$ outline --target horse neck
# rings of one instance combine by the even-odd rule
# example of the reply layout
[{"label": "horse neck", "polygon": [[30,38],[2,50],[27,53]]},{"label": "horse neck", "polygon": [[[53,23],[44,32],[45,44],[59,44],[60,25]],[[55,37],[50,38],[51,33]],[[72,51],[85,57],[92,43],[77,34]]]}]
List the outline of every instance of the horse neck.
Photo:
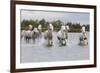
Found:
[{"label": "horse neck", "polygon": [[65,38],[66,34],[66,32],[64,31],[61,32],[63,38]]},{"label": "horse neck", "polygon": [[52,30],[48,30],[48,35],[52,35]]}]

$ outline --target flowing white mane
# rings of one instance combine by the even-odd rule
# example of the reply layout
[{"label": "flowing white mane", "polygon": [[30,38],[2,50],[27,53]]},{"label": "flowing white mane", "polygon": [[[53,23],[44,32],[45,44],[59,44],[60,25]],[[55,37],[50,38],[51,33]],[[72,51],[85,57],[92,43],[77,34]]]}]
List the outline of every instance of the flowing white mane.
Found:
[{"label": "flowing white mane", "polygon": [[49,24],[49,28],[53,31],[53,25],[51,24]]}]

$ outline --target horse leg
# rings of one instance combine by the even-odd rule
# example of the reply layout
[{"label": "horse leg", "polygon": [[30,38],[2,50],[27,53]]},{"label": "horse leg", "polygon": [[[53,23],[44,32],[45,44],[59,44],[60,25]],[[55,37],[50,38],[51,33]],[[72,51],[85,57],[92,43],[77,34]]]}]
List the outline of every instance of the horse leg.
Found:
[{"label": "horse leg", "polygon": [[35,43],[35,37],[32,37],[33,43]]},{"label": "horse leg", "polygon": [[53,44],[52,40],[48,41],[50,42],[50,46],[52,46],[52,42]]},{"label": "horse leg", "polygon": [[51,46],[51,42],[48,38],[48,46]]},{"label": "horse leg", "polygon": [[29,43],[29,37],[27,37],[27,43]]},{"label": "horse leg", "polygon": [[28,41],[28,37],[26,35],[25,40],[27,44]]},{"label": "horse leg", "polygon": [[66,40],[67,39],[63,38],[61,40],[61,45],[64,46],[66,45]]}]

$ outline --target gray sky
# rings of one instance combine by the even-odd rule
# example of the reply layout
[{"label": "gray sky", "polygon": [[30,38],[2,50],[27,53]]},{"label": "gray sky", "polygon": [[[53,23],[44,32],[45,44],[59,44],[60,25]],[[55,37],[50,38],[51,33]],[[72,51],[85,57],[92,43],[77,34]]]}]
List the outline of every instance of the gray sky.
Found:
[{"label": "gray sky", "polygon": [[89,24],[90,22],[90,14],[89,13],[85,13],[73,12],[63,12],[57,11],[59,12],[49,11],[41,11],[27,10],[21,10],[21,21],[25,19],[26,20],[30,20],[30,19],[34,20],[38,20],[45,19],[45,20],[50,22],[51,21],[60,20],[64,22],[65,23],[66,22],[70,22],[77,23],[78,22],[82,24]]}]

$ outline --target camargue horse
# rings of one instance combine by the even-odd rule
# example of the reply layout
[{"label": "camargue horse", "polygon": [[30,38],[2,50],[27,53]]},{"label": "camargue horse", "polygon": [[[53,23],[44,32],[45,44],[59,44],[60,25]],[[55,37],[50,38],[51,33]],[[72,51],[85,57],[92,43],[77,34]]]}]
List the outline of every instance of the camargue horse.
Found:
[{"label": "camargue horse", "polygon": [[27,30],[22,30],[21,33],[21,39],[25,39],[24,37],[25,35],[25,31]]},{"label": "camargue horse", "polygon": [[37,28],[36,27],[32,30],[32,34],[31,32],[32,36],[33,43],[34,42],[36,42],[36,39],[39,39],[39,32]]},{"label": "camargue horse", "polygon": [[38,28],[39,34],[39,38],[42,38],[42,26],[43,25],[39,24],[37,30]]},{"label": "camargue horse", "polygon": [[37,38],[38,40],[41,36],[42,38],[42,26],[40,24],[37,29],[35,26],[34,30],[32,25],[29,25],[28,28],[28,30],[22,30],[21,34],[21,38],[25,38],[24,39],[28,44],[30,40],[34,40],[32,41],[35,42]]},{"label": "camargue horse", "polygon": [[40,23],[37,28],[35,27],[32,31],[32,38],[33,42],[37,42],[35,41],[38,40],[38,43],[42,37],[42,25]]},{"label": "camargue horse", "polygon": [[68,34],[69,26],[66,26],[62,25],[60,31],[58,31],[57,36],[57,37],[59,41],[60,45],[65,46],[68,39]]},{"label": "camargue horse", "polygon": [[49,29],[44,32],[44,37],[48,44],[46,45],[51,46],[53,45],[53,25],[51,24],[49,24],[48,28]]},{"label": "camargue horse", "polygon": [[22,30],[21,35],[21,39],[24,38],[24,39],[28,44],[31,38],[31,31],[33,27],[31,26],[33,25],[29,25],[28,28],[28,30]]},{"label": "camargue horse", "polygon": [[31,30],[26,30],[25,32],[25,36],[24,36],[27,43],[29,43],[31,39]]},{"label": "camargue horse", "polygon": [[65,31],[66,39],[68,39],[68,31],[70,30],[68,25],[65,26]]},{"label": "camargue horse", "polygon": [[88,45],[87,35],[86,34],[85,27],[83,25],[82,29],[82,33],[80,37],[79,36],[80,43],[79,41],[79,45],[86,46],[84,45]]}]

